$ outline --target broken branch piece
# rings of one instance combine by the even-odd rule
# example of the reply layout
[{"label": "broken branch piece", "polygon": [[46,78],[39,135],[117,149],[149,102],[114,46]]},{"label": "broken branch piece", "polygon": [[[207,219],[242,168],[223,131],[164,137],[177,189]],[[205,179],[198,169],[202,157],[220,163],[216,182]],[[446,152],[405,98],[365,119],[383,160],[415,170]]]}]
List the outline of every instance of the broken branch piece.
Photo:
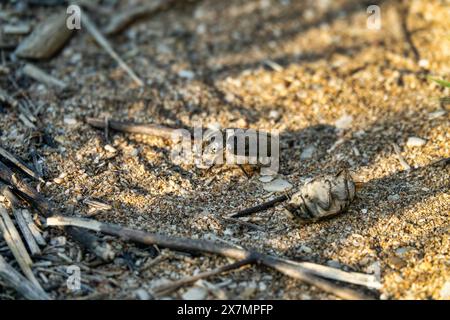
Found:
[{"label": "broken branch piece", "polygon": [[[47,226],[75,226],[88,229],[107,234],[117,236],[132,241],[149,245],[154,245],[180,251],[191,251],[203,253],[211,253],[238,260],[252,259],[256,263],[261,264],[274,269],[286,275],[300,280],[344,299],[371,299],[368,296],[355,290],[339,286],[329,280],[323,279],[329,275],[325,271],[319,276],[314,273],[315,269],[284,259],[268,255],[254,251],[239,248],[204,240],[180,238],[166,236],[161,234],[149,233],[120,226],[120,225],[104,223],[98,221],[69,217],[54,216],[47,219]],[[365,275],[365,277],[372,279],[372,276]],[[330,279],[335,275],[330,273]]]}]

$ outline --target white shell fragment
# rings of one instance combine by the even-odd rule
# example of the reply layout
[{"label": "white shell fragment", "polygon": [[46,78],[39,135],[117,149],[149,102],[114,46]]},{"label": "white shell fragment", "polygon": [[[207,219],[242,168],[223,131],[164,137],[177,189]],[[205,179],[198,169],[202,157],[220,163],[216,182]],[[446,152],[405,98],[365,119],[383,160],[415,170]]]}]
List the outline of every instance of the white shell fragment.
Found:
[{"label": "white shell fragment", "polygon": [[446,113],[446,111],[444,110],[439,110],[432,112],[428,114],[428,118],[431,120],[436,119],[445,115]]},{"label": "white shell fragment", "polygon": [[181,78],[187,79],[190,80],[194,79],[195,75],[195,73],[189,70],[182,70],[178,72],[178,76]]},{"label": "white shell fragment", "polygon": [[336,175],[332,175],[315,178],[311,181],[304,184],[299,191],[293,194],[285,208],[294,215],[298,219],[306,221],[313,221],[338,214],[346,210],[355,197],[355,185],[351,177],[345,169]]},{"label": "white shell fragment", "polygon": [[349,115],[345,114],[344,115],[339,118],[339,119],[335,121],[335,124],[336,128],[341,129],[346,129],[350,127],[353,121],[353,117]]},{"label": "white shell fragment", "polygon": [[204,300],[207,296],[207,291],[205,288],[199,287],[193,287],[189,289],[182,295],[182,299],[185,300]]},{"label": "white shell fragment", "polygon": [[287,181],[283,179],[278,178],[268,183],[263,186],[264,190],[271,192],[279,192],[286,191],[292,188],[292,185]]},{"label": "white shell fragment", "polygon": [[407,144],[408,147],[419,147],[425,145],[427,141],[421,138],[417,137],[409,137],[406,144]]}]

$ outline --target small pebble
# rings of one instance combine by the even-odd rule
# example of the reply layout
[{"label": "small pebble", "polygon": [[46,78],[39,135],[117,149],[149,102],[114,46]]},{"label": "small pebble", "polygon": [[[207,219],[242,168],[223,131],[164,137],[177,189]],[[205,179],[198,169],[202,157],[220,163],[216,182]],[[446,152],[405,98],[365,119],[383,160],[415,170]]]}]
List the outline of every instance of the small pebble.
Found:
[{"label": "small pebble", "polygon": [[146,290],[142,289],[139,289],[135,291],[134,294],[139,300],[150,300],[151,298],[149,294]]},{"label": "small pebble", "polygon": [[350,127],[353,121],[353,117],[346,114],[345,114],[339,118],[339,119],[335,121],[335,124],[336,128],[341,129],[346,129]]},{"label": "small pebble", "polygon": [[429,60],[425,59],[421,59],[420,61],[419,59],[419,66],[422,68],[428,68],[429,66]]},{"label": "small pebble", "polygon": [[388,201],[390,201],[394,202],[399,200],[400,198],[401,197],[397,194],[392,195],[388,196]]},{"label": "small pebble", "polygon": [[314,146],[310,145],[304,149],[303,150],[300,156],[300,159],[304,160],[309,159],[312,157],[316,149]]},{"label": "small pebble", "polygon": [[417,147],[422,146],[426,144],[426,140],[422,139],[423,138],[413,137],[409,137],[406,144],[410,147]]},{"label": "small pebble", "polygon": [[76,125],[78,123],[76,118],[70,117],[64,117],[64,124],[74,126],[72,125]]},{"label": "small pebble", "polygon": [[292,185],[287,181],[283,179],[278,178],[268,183],[263,186],[264,190],[271,192],[279,192],[286,191],[292,188]]},{"label": "small pebble", "polygon": [[271,110],[269,113],[269,118],[275,120],[279,120],[281,116],[280,117],[280,113],[276,110]]},{"label": "small pebble", "polygon": [[440,295],[442,299],[446,299],[449,300],[450,298],[450,280],[449,280],[445,282],[441,290],[440,291]]},{"label": "small pebble", "polygon": [[195,76],[194,72],[193,72],[189,70],[182,70],[178,72],[178,76],[185,79],[192,80]]},{"label": "small pebble", "polygon": [[204,300],[207,296],[207,290],[203,288],[199,287],[194,287],[189,289],[182,295],[182,299],[185,300]]},{"label": "small pebble", "polygon": [[108,144],[104,146],[104,148],[107,152],[111,153],[115,153],[117,150],[113,147],[110,145]]},{"label": "small pebble", "polygon": [[303,245],[299,248],[300,252],[308,253],[307,254],[313,253],[312,252],[313,250],[309,247],[305,245]]},{"label": "small pebble", "polygon": [[446,113],[446,111],[444,110],[438,110],[433,112],[432,112],[428,114],[428,118],[431,120],[444,116]]}]

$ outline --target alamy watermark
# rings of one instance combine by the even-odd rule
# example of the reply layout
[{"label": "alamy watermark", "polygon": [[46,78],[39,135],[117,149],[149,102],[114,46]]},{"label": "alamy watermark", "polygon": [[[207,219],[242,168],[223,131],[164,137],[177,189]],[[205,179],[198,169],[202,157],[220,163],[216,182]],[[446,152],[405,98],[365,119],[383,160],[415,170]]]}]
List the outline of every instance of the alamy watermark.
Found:
[{"label": "alamy watermark", "polygon": [[67,8],[66,12],[68,16],[66,20],[66,27],[70,30],[80,30],[81,28],[81,8],[77,5],[71,5]]},{"label": "alamy watermark", "polygon": [[81,289],[81,274],[80,267],[75,265],[72,265],[67,267],[66,271],[69,276],[67,279],[66,283],[67,287],[70,291],[77,291]]},{"label": "alamy watermark", "polygon": [[369,6],[368,6],[366,11],[369,16],[368,16],[366,25],[369,30],[380,30],[381,28],[381,8],[377,5],[371,5]]}]

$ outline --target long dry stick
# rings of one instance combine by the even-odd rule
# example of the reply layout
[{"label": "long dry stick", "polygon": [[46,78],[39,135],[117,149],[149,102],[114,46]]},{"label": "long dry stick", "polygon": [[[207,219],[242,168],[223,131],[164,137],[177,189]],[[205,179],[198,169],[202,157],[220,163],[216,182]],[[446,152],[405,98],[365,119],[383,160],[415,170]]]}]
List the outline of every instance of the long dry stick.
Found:
[{"label": "long dry stick", "polygon": [[24,277],[5,261],[5,259],[0,254],[0,277],[5,283],[9,287],[13,288],[25,298],[31,300],[50,300],[51,298],[39,287],[35,285]]},{"label": "long dry stick", "polygon": [[198,280],[203,279],[217,275],[222,273],[240,268],[246,265],[255,263],[255,261],[252,257],[248,259],[245,259],[234,263],[225,265],[218,268],[191,276],[166,284],[161,285],[152,290],[154,294],[159,295],[157,296],[165,295],[183,286],[194,282]]},{"label": "long dry stick", "polygon": [[93,127],[102,129],[108,127],[117,131],[132,133],[142,134],[160,137],[166,139],[171,139],[176,131],[176,129],[171,128],[159,125],[151,124],[139,124],[127,122],[121,122],[108,119],[108,122],[103,119],[93,118],[86,118],[86,122]]},{"label": "long dry stick", "polygon": [[328,280],[322,278],[316,275],[313,269],[309,269],[298,264],[290,262],[284,259],[264,254],[251,250],[237,248],[204,240],[198,240],[165,236],[160,234],[149,233],[124,227],[117,225],[104,223],[92,220],[68,217],[54,216],[47,219],[47,226],[75,226],[88,229],[107,234],[118,236],[124,239],[149,245],[157,244],[158,246],[180,251],[191,251],[216,254],[238,260],[254,259],[257,263],[274,269],[284,274],[302,281],[313,286],[344,299],[371,299],[366,295],[352,289],[341,287]]},{"label": "long dry stick", "polygon": [[108,41],[101,33],[97,28],[88,15],[87,12],[82,12],[81,17],[82,23],[86,28],[91,35],[102,48],[115,60],[124,71],[128,73],[131,78],[140,86],[144,86],[143,82],[135,73],[119,56],[114,50]]}]

